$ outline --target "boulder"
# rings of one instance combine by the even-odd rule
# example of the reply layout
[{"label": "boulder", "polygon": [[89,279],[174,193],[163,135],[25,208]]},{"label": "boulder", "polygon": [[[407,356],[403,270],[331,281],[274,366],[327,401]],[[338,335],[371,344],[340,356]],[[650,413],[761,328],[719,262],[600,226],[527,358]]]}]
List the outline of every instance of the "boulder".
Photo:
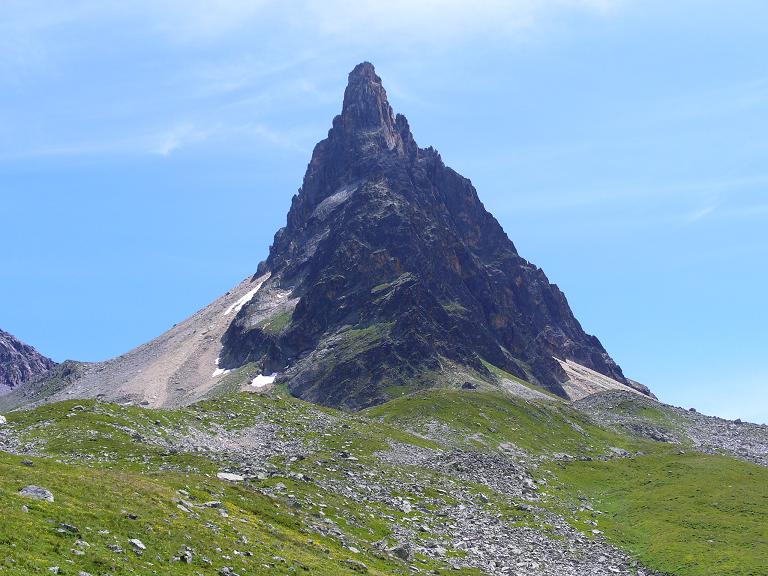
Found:
[{"label": "boulder", "polygon": [[239,482],[244,480],[243,476],[237,474],[226,472],[220,472],[216,474],[218,479],[234,482]]},{"label": "boulder", "polygon": [[143,551],[147,549],[145,545],[141,540],[137,539],[133,539],[129,540],[129,542],[135,549]]},{"label": "boulder", "polygon": [[34,485],[30,485],[23,488],[19,491],[19,494],[24,497],[37,500],[41,500],[50,502],[54,502],[54,495],[48,490],[44,488]]}]

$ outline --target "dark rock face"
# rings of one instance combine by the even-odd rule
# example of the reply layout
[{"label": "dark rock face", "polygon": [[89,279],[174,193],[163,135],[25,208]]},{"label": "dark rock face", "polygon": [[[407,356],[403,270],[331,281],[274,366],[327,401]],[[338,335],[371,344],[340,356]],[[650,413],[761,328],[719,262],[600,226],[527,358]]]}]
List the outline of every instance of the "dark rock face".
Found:
[{"label": "dark rock face", "polygon": [[7,391],[46,372],[56,365],[53,361],[43,356],[32,347],[19,341],[10,334],[0,330],[0,392]]},{"label": "dark rock face", "polygon": [[[258,274],[272,273],[270,278],[257,296],[242,309],[225,335],[221,366],[235,367],[248,362],[259,362],[266,373],[279,372],[294,394],[310,401],[356,409],[387,400],[390,387],[439,384],[448,367],[463,367],[491,379],[486,362],[561,395],[565,374],[552,356],[570,359],[622,382],[627,380],[596,337],[586,334],[571,312],[564,294],[535,266],[521,257],[497,221],[484,207],[470,181],[445,166],[436,150],[417,147],[405,116],[393,114],[380,80],[370,63],[362,63],[350,73],[341,115],[336,117],[327,138],[316,145],[300,191],[293,199],[286,226],[276,234],[268,259],[259,266]],[[288,293],[290,320],[275,331],[256,321],[267,294]]]}]

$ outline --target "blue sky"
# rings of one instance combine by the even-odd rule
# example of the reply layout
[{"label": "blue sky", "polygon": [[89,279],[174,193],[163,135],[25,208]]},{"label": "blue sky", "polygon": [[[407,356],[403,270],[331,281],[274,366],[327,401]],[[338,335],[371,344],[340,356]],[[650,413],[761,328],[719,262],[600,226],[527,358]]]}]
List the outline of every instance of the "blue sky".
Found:
[{"label": "blue sky", "polygon": [[299,185],[314,143],[323,138],[339,108],[348,71],[361,60],[373,61],[395,108],[408,116],[418,144],[435,146],[449,165],[473,180],[486,206],[496,215],[523,255],[540,266],[565,292],[587,331],[597,334],[628,375],[651,386],[664,401],[714,414],[768,422],[767,307],[764,299],[768,280],[768,35],[768,5],[761,1],[551,0],[300,1],[108,0],[4,0],[0,8],[0,221],[5,255],[0,271],[0,325],[56,359],[100,360],[122,353],[162,332],[256,270]]}]

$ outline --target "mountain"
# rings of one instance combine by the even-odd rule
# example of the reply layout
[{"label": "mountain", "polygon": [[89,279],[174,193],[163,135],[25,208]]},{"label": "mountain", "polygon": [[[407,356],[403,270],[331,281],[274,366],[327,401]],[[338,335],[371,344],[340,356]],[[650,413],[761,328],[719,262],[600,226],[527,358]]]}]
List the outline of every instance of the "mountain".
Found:
[{"label": "mountain", "polygon": [[23,386],[2,400],[5,408],[67,398],[97,398],[159,407],[184,405],[232,389],[276,383],[287,386],[293,395],[312,402],[356,410],[430,387],[502,388],[520,395],[552,394],[572,401],[602,390],[625,390],[651,395],[646,387],[626,378],[596,337],[586,334],[572,312],[564,295],[539,268],[522,258],[495,218],[484,207],[472,183],[445,165],[435,149],[417,147],[405,116],[394,114],[375,68],[366,61],[350,72],[340,115],[335,117],[327,138],[316,145],[299,192],[293,197],[286,226],[277,232],[267,258],[253,275],[205,308],[152,341],[112,360],[94,364],[69,363],[57,373]]},{"label": "mountain", "polygon": [[495,218],[484,207],[470,181],[448,168],[433,148],[418,148],[405,117],[392,111],[385,90],[372,65],[366,61],[350,72],[341,114],[335,118],[327,138],[316,145],[299,193],[293,199],[286,226],[276,234],[268,259],[259,266],[258,276],[270,274],[263,287],[242,310],[224,335],[221,365],[232,369],[254,361],[267,373],[278,373],[294,395],[313,402],[356,409],[388,400],[393,392],[474,379],[493,379],[494,368],[566,398],[568,376],[558,359],[572,361],[625,386],[632,386],[595,336],[588,335],[575,318],[563,293],[534,265],[521,257]]},{"label": "mountain", "polygon": [[25,380],[0,398],[0,505],[3,511],[0,564],[2,575],[69,574],[242,576],[247,574],[343,576],[420,574],[554,576],[756,576],[768,567],[768,426],[715,418],[657,402],[646,387],[626,378],[596,338],[584,332],[561,293],[539,269],[522,258],[468,181],[445,166],[435,150],[417,148],[404,117],[393,115],[374,67],[364,62],[351,73],[341,114],[317,147],[284,227],[255,274],[152,341],[104,363],[52,362],[0,331],[1,367]]},{"label": "mountain", "polygon": [[42,355],[32,347],[20,341],[10,334],[0,330],[0,394],[6,393],[10,390],[47,372],[57,364],[53,361]]}]

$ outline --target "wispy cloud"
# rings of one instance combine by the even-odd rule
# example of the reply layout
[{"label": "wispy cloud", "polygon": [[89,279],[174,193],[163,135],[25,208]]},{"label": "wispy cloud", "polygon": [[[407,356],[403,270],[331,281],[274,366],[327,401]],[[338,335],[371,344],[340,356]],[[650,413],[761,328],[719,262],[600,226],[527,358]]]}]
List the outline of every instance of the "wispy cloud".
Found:
[{"label": "wispy cloud", "polygon": [[162,156],[167,156],[179,148],[204,141],[210,136],[213,130],[202,130],[197,128],[191,123],[183,123],[174,126],[157,136],[156,143],[150,147],[150,152]]},{"label": "wispy cloud", "polygon": [[278,22],[287,29],[301,29],[304,34],[323,35],[343,34],[346,39],[373,36],[398,34],[398,41],[424,40],[449,35],[455,38],[485,33],[489,30],[506,33],[528,27],[547,15],[564,10],[576,10],[604,14],[612,12],[630,0],[390,0],[386,3],[379,0],[290,0],[137,0],[129,4],[112,1],[112,11],[122,4],[122,10],[145,15],[157,30],[179,40],[213,40],[242,32],[253,33],[255,26],[267,24],[273,26]]},{"label": "wispy cloud", "polygon": [[709,205],[707,206],[696,210],[690,213],[687,218],[688,222],[696,222],[705,218],[711,214],[716,210],[717,206],[715,205]]},{"label": "wispy cloud", "polygon": [[[70,0],[65,4],[54,1],[3,0],[0,9],[0,86],[20,86],[38,98],[38,111],[23,118],[14,115],[4,127],[9,136],[0,140],[0,155],[70,154],[132,151],[142,149],[165,156],[225,133],[249,134],[242,128],[252,122],[249,135],[287,147],[307,147],[292,137],[265,127],[276,124],[269,115],[287,104],[298,107],[302,100],[314,104],[338,100],[338,85],[330,91],[319,68],[335,58],[348,67],[351,54],[366,54],[383,46],[409,51],[416,44],[449,45],[442,40],[460,41],[496,33],[503,39],[557,12],[575,10],[603,14],[621,5],[624,0],[394,0],[384,3],[377,0],[145,0]],[[204,118],[151,133],[162,122],[176,116],[181,103],[181,117]],[[83,86],[62,76],[94,70],[82,76]],[[393,94],[403,95],[394,78],[389,86]],[[101,117],[98,123],[88,116],[96,109]],[[105,79],[95,79],[103,70]]]},{"label": "wispy cloud", "polygon": [[623,4],[622,0],[482,0],[478,1],[456,0],[391,0],[385,3],[378,0],[330,0],[322,3],[307,2],[306,6],[321,31],[330,34],[342,34],[346,37],[373,34],[398,35],[398,41],[451,37],[455,40],[463,37],[486,34],[491,31],[499,33],[513,33],[529,27],[552,13],[567,10],[578,10],[606,14]]},{"label": "wispy cloud", "polygon": [[216,124],[209,126],[201,126],[191,122],[182,122],[174,124],[167,128],[146,134],[129,135],[124,137],[111,139],[107,138],[72,142],[22,150],[1,156],[2,160],[15,159],[55,157],[92,157],[118,154],[123,155],[154,155],[166,157],[185,149],[201,145],[212,139],[230,144],[235,141],[259,142],[307,155],[310,150],[303,144],[304,136],[300,131],[280,131],[262,123],[244,123],[237,125]]},{"label": "wispy cloud", "polygon": [[231,40],[241,34],[254,35],[273,31],[277,25],[286,30],[301,30],[304,34],[315,36],[344,34],[347,39],[386,35],[398,34],[398,41],[426,40],[450,35],[454,38],[483,34],[490,30],[503,33],[510,33],[528,27],[552,13],[575,10],[603,14],[611,13],[630,0],[391,0],[384,2],[377,0],[247,0],[136,0],[127,3],[120,0],[70,0],[66,5],[51,1],[31,3],[18,0],[4,0],[2,31],[39,31],[66,23],[105,20],[129,22],[177,41],[204,41]]},{"label": "wispy cloud", "polygon": [[162,156],[168,156],[178,150],[200,144],[208,140],[231,141],[236,139],[260,141],[286,149],[304,153],[309,151],[301,145],[293,133],[285,131],[280,131],[262,123],[248,122],[237,125],[230,125],[218,124],[205,128],[189,123],[178,124],[165,131],[158,134],[149,150],[150,153]]}]

